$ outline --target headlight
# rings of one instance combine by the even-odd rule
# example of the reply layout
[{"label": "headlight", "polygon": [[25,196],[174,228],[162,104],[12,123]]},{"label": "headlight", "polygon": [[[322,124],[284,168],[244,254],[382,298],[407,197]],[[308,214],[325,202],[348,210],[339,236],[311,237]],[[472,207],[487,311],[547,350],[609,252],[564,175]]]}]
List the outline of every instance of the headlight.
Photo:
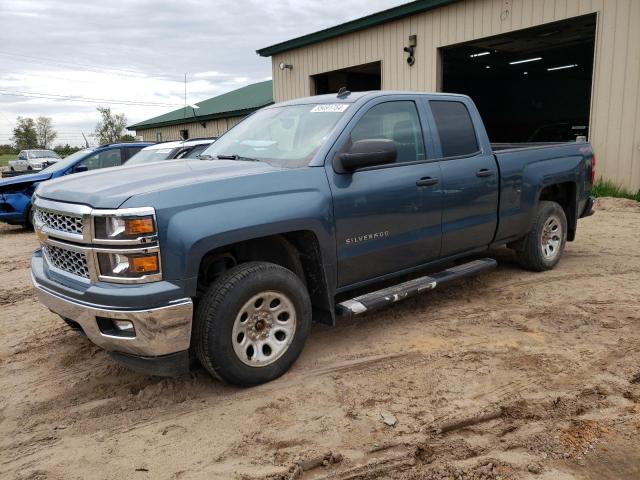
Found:
[{"label": "headlight", "polygon": [[151,235],[156,233],[156,228],[153,214],[145,216],[113,216],[95,217],[94,224],[94,228],[95,238],[99,240],[120,240],[135,239],[139,237]]},{"label": "headlight", "polygon": [[160,274],[160,262],[157,252],[149,253],[145,253],[97,252],[100,276],[127,279],[136,279],[153,275]]}]

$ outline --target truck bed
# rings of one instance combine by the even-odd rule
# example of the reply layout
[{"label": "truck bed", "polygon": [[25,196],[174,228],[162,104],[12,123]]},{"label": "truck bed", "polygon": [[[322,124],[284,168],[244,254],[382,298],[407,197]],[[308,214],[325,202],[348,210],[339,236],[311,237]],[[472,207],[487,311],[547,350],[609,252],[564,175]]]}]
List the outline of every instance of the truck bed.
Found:
[{"label": "truck bed", "polygon": [[578,142],[515,142],[501,143],[492,143],[490,144],[494,152],[498,151],[513,150],[519,150],[541,148],[552,146],[562,146],[576,143]]}]

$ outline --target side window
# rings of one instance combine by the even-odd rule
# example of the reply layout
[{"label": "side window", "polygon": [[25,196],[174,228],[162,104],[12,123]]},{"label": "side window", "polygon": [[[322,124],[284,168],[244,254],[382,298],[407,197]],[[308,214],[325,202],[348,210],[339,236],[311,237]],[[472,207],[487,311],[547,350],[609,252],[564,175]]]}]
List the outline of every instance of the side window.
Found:
[{"label": "side window", "polygon": [[78,164],[77,166],[86,166],[88,171],[93,170],[100,168],[100,161],[99,157],[100,153],[97,153],[92,155]]},{"label": "side window", "polygon": [[18,158],[20,160],[27,160],[27,153],[25,152],[20,152]]},{"label": "side window", "polygon": [[121,153],[121,149],[112,149],[101,152],[99,155],[100,157],[100,168],[105,168],[109,167],[120,166],[122,163]]},{"label": "side window", "polygon": [[435,119],[436,126],[440,141],[443,158],[473,154],[479,151],[475,129],[469,113],[466,107],[463,103],[455,101],[430,101],[431,110]]},{"label": "side window", "polygon": [[86,166],[88,171],[109,167],[117,166],[121,165],[121,149],[111,149],[109,150],[105,150],[92,155],[86,159],[78,164]]},{"label": "side window", "polygon": [[127,161],[141,150],[143,147],[139,146],[137,147],[129,147],[125,148],[122,152],[123,156],[123,163]]},{"label": "side window", "polygon": [[350,138],[351,142],[367,139],[388,139],[394,141],[397,149],[397,163],[409,162],[426,159],[422,130],[415,103],[411,101],[391,101],[374,106],[360,119],[351,132]]}]

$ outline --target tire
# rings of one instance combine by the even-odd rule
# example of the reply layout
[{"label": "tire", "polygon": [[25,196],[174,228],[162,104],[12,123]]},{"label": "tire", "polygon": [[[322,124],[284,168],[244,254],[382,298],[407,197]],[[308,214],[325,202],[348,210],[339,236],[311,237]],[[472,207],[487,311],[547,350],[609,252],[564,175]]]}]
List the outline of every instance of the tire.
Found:
[{"label": "tire", "polygon": [[515,253],[520,266],[528,270],[537,271],[546,271],[554,268],[560,260],[566,244],[567,234],[567,222],[565,213],[561,206],[555,202],[549,201],[540,201],[535,219],[531,229],[523,240],[519,248]]},{"label": "tire", "polygon": [[312,310],[308,293],[301,279],[288,269],[275,264],[264,262],[249,262],[237,266],[222,274],[209,288],[197,307],[194,323],[193,345],[198,359],[206,370],[223,381],[240,386],[251,386],[267,382],[279,377],[289,369],[301,352],[311,328]]},{"label": "tire", "polygon": [[32,207],[29,207],[29,208],[25,217],[24,228],[28,230],[34,230],[34,217],[33,219],[34,213]]}]

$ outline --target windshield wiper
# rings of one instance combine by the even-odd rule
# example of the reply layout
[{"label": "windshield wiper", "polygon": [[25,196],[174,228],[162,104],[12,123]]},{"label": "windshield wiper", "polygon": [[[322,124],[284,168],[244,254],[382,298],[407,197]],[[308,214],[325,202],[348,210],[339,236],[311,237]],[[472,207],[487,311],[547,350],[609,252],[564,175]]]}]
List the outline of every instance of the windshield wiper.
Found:
[{"label": "windshield wiper", "polygon": [[218,159],[225,160],[234,160],[247,161],[260,162],[261,160],[249,157],[246,157],[235,154],[226,155],[224,154],[217,154],[214,156]]},{"label": "windshield wiper", "polygon": [[208,154],[203,154],[198,156],[199,159],[210,160],[217,160],[215,159],[224,160],[235,160],[244,161],[261,162],[261,160],[249,157],[240,156],[236,154],[229,154],[231,155],[221,154],[210,155]]}]

